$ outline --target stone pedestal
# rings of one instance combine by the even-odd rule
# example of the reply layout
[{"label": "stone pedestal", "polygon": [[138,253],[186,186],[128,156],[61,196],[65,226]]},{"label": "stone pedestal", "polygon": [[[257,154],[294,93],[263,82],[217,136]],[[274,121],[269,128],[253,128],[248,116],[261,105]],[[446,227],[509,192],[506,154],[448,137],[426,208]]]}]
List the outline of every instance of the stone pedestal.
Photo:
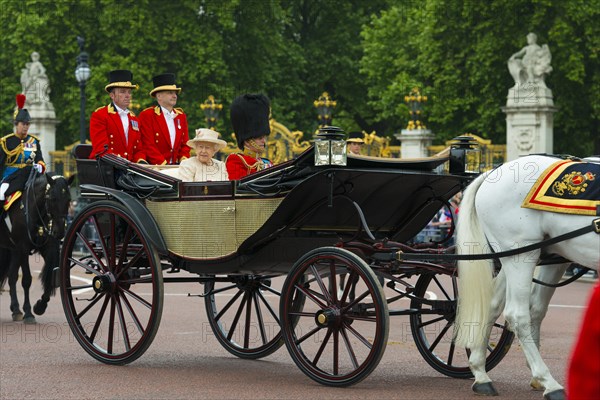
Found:
[{"label": "stone pedestal", "polygon": [[401,141],[401,158],[419,158],[428,156],[428,147],[431,145],[435,135],[428,129],[415,130],[403,129],[400,134],[395,134],[394,136]]},{"label": "stone pedestal", "polygon": [[60,122],[56,117],[55,111],[53,105],[49,101],[33,104],[27,104],[25,105],[31,116],[31,125],[28,132],[40,139],[41,146],[43,157],[50,170],[51,161],[50,152],[56,150],[56,125]]},{"label": "stone pedestal", "polygon": [[506,146],[507,150],[507,161],[513,160],[521,156],[533,153],[553,153],[553,114],[558,110],[554,107],[552,91],[543,84],[525,83],[509,89],[506,106],[501,109],[506,114],[507,132]]}]

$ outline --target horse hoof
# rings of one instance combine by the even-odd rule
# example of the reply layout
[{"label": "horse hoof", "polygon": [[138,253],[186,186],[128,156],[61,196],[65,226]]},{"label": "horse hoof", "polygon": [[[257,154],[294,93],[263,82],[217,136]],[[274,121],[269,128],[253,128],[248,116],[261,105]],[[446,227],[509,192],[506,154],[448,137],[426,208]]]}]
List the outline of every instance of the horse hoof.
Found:
[{"label": "horse hoof", "polygon": [[474,383],[472,387],[472,389],[477,395],[492,396],[498,396],[498,393],[491,382],[486,382],[484,383]]},{"label": "horse hoof", "polygon": [[530,387],[535,391],[541,391],[545,389],[544,386],[535,379],[532,379],[530,382]]},{"label": "horse hoof", "polygon": [[13,313],[12,316],[12,320],[15,321],[22,321],[24,315],[21,313]]},{"label": "horse hoof", "polygon": [[33,316],[29,316],[31,317],[25,317],[23,320],[24,324],[35,324],[37,323],[35,317]]},{"label": "horse hoof", "polygon": [[45,303],[40,300],[38,300],[35,305],[34,304],[33,310],[36,315],[43,315],[45,312],[47,307],[47,303]]},{"label": "horse hoof", "polygon": [[544,399],[549,400],[564,400],[565,398],[565,393],[563,389],[559,389],[548,393],[544,395]]}]

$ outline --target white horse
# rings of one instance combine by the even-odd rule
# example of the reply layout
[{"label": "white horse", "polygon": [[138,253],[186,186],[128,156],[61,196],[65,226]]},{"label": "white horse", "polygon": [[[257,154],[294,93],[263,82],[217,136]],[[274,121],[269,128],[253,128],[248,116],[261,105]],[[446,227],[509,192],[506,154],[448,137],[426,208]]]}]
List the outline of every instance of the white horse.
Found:
[{"label": "white horse", "polygon": [[[493,279],[493,260],[458,261],[459,281],[458,306],[455,324],[455,340],[457,344],[472,349],[469,364],[475,378],[473,389],[477,394],[498,395],[485,369],[486,347],[492,325],[504,310],[505,318],[521,343],[532,377],[530,384],[534,389],[544,389],[544,398],[553,400],[565,398],[564,389],[551,375],[539,352],[539,331],[554,289],[535,284],[532,291],[534,270],[542,254],[555,254],[582,265],[597,270],[600,264],[600,235],[592,231],[583,235],[554,244],[543,249],[501,258],[501,272]],[[521,204],[537,179],[546,168],[558,160],[554,157],[531,155],[507,163],[496,169],[475,179],[465,191],[460,207],[457,235],[458,254],[478,254],[505,251],[541,242],[591,224],[598,217],[566,214],[522,208]],[[541,266],[537,279],[549,283],[555,283],[559,281],[568,264]]]}]

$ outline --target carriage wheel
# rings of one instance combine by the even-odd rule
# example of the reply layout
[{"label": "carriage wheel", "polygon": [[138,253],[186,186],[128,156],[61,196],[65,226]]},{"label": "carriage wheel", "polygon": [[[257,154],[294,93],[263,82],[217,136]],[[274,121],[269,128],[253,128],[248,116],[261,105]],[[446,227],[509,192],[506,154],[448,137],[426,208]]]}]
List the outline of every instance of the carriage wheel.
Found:
[{"label": "carriage wheel", "polygon": [[281,293],[280,288],[283,281],[283,277],[255,275],[236,275],[227,277],[225,281],[211,281],[205,284],[205,306],[209,322],[213,332],[218,340],[227,351],[238,357],[248,359],[257,359],[270,355],[283,345],[278,310]]},{"label": "carriage wheel", "polygon": [[[376,276],[368,265],[355,254],[340,248],[327,247],[314,250],[306,254],[295,264],[284,283],[280,311],[284,339],[290,355],[299,368],[312,379],[319,383],[331,386],[348,386],[359,382],[366,377],[376,368],[386,348],[389,329],[389,318],[386,299]],[[345,284],[343,288],[338,288],[341,274],[346,274]]]},{"label": "carriage wheel", "polygon": [[157,251],[146,238],[143,232],[127,214],[127,210],[121,204],[111,201],[98,201],[85,208],[74,220],[65,238],[61,255],[61,296],[66,317],[77,341],[95,359],[108,364],[127,364],[141,356],[151,344],[159,327],[163,303],[163,290],[162,271]]},{"label": "carriage wheel", "polygon": [[[411,332],[417,348],[427,363],[440,373],[453,378],[473,378],[468,361],[470,353],[468,349],[456,347],[453,342],[453,328],[456,311],[456,299],[458,288],[457,276],[449,274],[427,273],[420,275],[413,294],[418,298],[411,301],[411,308],[419,312],[410,315]],[[488,371],[495,367],[504,357],[510,348],[514,335],[508,328],[506,324],[497,320],[492,329],[487,350],[486,367]],[[427,302],[421,301],[420,298],[426,299]]]}]

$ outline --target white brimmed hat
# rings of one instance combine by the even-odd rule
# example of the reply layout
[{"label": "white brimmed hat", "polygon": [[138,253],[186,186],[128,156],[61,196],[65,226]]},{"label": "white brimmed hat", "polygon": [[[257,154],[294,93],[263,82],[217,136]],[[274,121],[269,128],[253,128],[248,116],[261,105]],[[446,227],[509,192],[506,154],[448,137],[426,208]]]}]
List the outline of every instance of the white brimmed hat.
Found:
[{"label": "white brimmed hat", "polygon": [[227,146],[227,143],[223,140],[219,138],[219,133],[210,129],[203,128],[199,129],[196,129],[196,136],[194,139],[188,140],[187,145],[194,148],[196,143],[203,142],[213,143],[217,145],[216,152]]}]

